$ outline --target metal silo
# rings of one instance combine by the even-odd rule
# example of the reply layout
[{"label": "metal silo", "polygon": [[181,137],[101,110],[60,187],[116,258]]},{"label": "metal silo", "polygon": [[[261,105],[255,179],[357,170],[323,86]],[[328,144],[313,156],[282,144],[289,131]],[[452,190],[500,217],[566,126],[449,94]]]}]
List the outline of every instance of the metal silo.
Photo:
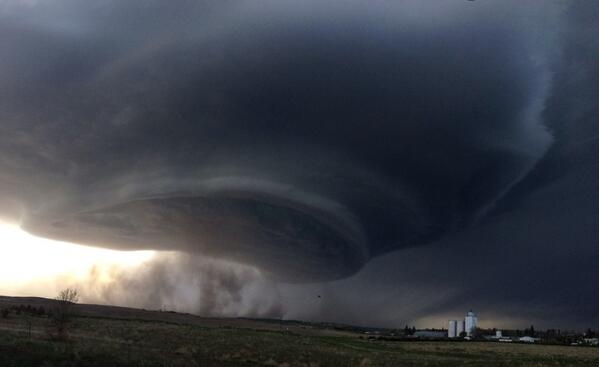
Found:
[{"label": "metal silo", "polygon": [[475,314],[470,310],[467,315],[465,319],[465,330],[468,336],[470,336],[477,326],[477,318]]},{"label": "metal silo", "polygon": [[450,320],[449,322],[448,329],[448,338],[454,338],[458,335],[457,332],[457,327],[458,321],[454,320]]}]

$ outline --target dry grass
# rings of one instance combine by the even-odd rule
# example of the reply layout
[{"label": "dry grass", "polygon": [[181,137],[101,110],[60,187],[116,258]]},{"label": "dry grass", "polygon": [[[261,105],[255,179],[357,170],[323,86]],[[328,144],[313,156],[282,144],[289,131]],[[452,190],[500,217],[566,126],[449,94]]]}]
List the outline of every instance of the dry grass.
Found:
[{"label": "dry grass", "polygon": [[[599,348],[467,342],[412,342],[370,341],[353,334],[296,325],[283,331],[276,322],[228,319],[206,319],[190,317],[191,323],[181,322],[180,316],[171,316],[179,322],[168,322],[157,319],[131,319],[95,316],[75,317],[69,327],[68,341],[51,340],[49,331],[50,325],[47,318],[18,316],[13,314],[7,319],[0,319],[0,366],[232,366],[395,366],[486,366],[599,366]],[[32,326],[29,338],[28,321]]]}]

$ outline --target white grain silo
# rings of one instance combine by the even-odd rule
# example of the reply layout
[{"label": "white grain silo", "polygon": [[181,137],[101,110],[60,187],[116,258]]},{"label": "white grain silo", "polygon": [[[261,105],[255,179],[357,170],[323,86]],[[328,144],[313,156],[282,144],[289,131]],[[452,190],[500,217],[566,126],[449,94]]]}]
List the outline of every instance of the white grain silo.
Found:
[{"label": "white grain silo", "polygon": [[467,314],[465,318],[465,330],[468,336],[470,336],[476,328],[477,326],[477,318],[475,314],[474,314],[472,310],[470,310]]},{"label": "white grain silo", "polygon": [[454,320],[450,320],[449,322],[448,329],[448,338],[454,338],[458,335],[457,332],[457,327],[458,321]]}]

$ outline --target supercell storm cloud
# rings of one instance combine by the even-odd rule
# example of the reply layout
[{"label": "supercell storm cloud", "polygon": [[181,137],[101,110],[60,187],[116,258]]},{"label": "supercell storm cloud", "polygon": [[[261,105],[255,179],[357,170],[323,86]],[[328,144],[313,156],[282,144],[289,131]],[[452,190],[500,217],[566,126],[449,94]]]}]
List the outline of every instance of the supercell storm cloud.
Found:
[{"label": "supercell storm cloud", "polygon": [[284,279],[313,280],[341,278],[356,272],[372,257],[404,247],[422,244],[472,224],[536,163],[551,140],[539,117],[548,82],[547,69],[534,58],[547,53],[523,26],[522,9],[464,9],[463,4],[449,5],[332,3],[265,2],[260,4],[217,2],[192,4],[51,2],[34,6],[8,4],[2,23],[2,157],[0,193],[10,204],[3,214],[17,221],[29,232],[51,238],[123,249],[168,249],[190,251],[255,265]]},{"label": "supercell storm cloud", "polygon": [[[580,115],[597,95],[597,67],[585,62],[587,55],[571,45],[583,38],[584,50],[596,48],[596,23],[575,18],[597,10],[592,1],[573,8],[548,1],[542,11],[528,3],[475,1],[411,2],[306,1],[104,2],[100,1],[4,2],[0,6],[0,216],[39,236],[111,248],[172,250],[253,265],[281,280],[297,282],[327,281],[352,276],[375,257],[410,247],[444,243],[458,249],[471,241],[491,254],[503,245],[491,221],[526,217],[526,213],[560,213],[563,200],[551,208],[542,206],[556,196],[546,189],[564,166],[575,173],[562,181],[575,191],[583,171],[595,178],[593,139],[572,151],[581,135],[591,139],[598,123]],[[597,219],[597,188],[587,182],[585,216]],[[431,262],[441,261],[430,251],[426,253]],[[529,232],[522,246],[537,237]],[[545,227],[527,229],[546,234]],[[547,220],[558,226],[559,217]]]}]

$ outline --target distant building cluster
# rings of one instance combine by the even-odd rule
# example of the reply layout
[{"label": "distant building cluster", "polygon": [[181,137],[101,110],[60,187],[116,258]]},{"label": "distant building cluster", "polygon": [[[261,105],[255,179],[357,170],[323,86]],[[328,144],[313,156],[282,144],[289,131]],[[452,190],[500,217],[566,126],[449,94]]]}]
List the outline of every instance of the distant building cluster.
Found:
[{"label": "distant building cluster", "polygon": [[466,336],[471,336],[476,328],[478,323],[477,317],[471,309],[467,314],[463,320],[450,320],[448,327],[448,338],[454,338],[462,336],[462,333],[466,332]]}]

